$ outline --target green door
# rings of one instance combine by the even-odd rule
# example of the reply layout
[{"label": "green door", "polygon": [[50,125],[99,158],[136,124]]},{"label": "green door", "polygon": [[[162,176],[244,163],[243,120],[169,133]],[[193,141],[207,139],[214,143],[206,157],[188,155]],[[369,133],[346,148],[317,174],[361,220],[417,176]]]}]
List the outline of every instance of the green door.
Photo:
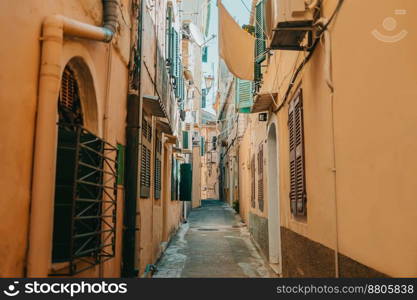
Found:
[{"label": "green door", "polygon": [[180,179],[181,177],[180,186],[180,200],[183,201],[191,201],[192,199],[192,165],[188,163],[182,163],[180,167]]}]

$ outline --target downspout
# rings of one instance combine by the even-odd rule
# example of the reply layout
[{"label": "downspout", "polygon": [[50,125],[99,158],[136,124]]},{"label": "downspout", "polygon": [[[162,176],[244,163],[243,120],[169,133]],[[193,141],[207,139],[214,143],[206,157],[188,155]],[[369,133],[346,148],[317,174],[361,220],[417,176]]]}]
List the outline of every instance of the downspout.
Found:
[{"label": "downspout", "polygon": [[130,80],[133,87],[129,92],[127,100],[127,115],[126,142],[125,195],[124,222],[123,241],[123,254],[122,277],[137,277],[139,272],[138,267],[138,254],[136,250],[137,240],[137,220],[138,212],[137,203],[139,188],[138,182],[139,180],[140,160],[139,160],[141,140],[142,136],[141,131],[141,122],[142,102],[140,97],[142,53],[142,31],[144,4],[145,1],[141,1],[138,18],[138,29],[134,34],[138,34],[137,46],[137,50],[133,52],[130,58],[133,70]]},{"label": "downspout", "polygon": [[[39,80],[37,112],[35,130],[30,216],[29,229],[29,244],[28,248],[26,277],[47,277],[51,264],[53,227],[53,218],[56,162],[57,132],[57,102],[59,93],[62,68],[63,36],[68,36],[104,42],[111,42],[117,22],[113,17],[104,17],[106,21],[103,27],[99,27],[77,21],[61,15],[53,15],[46,18],[43,23],[42,34],[41,60]],[[113,16],[117,12],[114,0],[103,0],[104,11]]]}]

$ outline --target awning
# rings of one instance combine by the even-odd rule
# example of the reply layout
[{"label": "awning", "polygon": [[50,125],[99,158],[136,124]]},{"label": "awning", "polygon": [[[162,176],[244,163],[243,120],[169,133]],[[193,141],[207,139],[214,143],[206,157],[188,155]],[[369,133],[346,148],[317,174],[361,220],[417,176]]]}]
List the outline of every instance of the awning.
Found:
[{"label": "awning", "polygon": [[263,94],[259,94],[255,97],[251,112],[254,113],[262,112],[264,111],[268,111],[270,107],[274,102],[274,100],[276,104],[277,100],[278,93],[261,93]]},{"label": "awning", "polygon": [[[167,137],[166,143],[176,145],[178,140],[179,139],[175,136],[169,134],[165,134],[166,139]],[[174,148],[176,148],[175,145]]]},{"label": "awning", "polygon": [[162,120],[157,120],[156,125],[157,129],[166,134],[170,134],[170,136],[173,132],[171,126],[166,122]]},{"label": "awning", "polygon": [[146,95],[144,96],[143,97],[143,109],[149,114],[153,116],[166,118],[167,116],[164,105],[162,103],[159,98],[160,97],[154,96],[150,96]]},{"label": "awning", "polygon": [[200,30],[194,23],[190,23],[189,26],[190,32],[193,39],[196,44],[200,47],[204,44],[205,40],[204,41],[204,37]]},{"label": "awning", "polygon": [[254,52],[255,38],[250,34],[241,28],[235,21],[222,4],[220,0],[218,1],[219,17],[219,52],[220,56],[224,61],[231,73],[238,78],[248,80],[254,80]]}]

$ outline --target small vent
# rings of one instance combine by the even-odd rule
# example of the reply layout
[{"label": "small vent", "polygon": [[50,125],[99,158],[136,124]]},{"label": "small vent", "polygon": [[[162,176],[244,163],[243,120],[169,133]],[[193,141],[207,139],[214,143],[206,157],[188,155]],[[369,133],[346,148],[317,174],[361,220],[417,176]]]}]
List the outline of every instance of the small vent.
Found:
[{"label": "small vent", "polygon": [[82,125],[83,121],[80,100],[78,83],[76,79],[75,75],[72,69],[68,66],[66,66],[62,75],[60,92],[59,96],[58,107],[60,123],[72,124],[77,125]]}]

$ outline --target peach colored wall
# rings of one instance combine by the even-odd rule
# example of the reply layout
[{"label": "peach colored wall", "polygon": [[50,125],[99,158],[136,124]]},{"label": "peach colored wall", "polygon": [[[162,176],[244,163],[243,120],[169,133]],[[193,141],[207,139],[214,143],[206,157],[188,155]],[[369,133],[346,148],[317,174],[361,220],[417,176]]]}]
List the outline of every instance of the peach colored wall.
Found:
[{"label": "peach colored wall", "polygon": [[[162,243],[167,242],[179,226],[182,216],[182,202],[178,201],[171,201],[171,167],[172,147],[167,145],[163,147],[163,151],[161,155],[162,169],[162,196],[160,200],[155,199],[154,194],[154,163],[151,163],[151,178],[150,197],[146,199],[138,199],[139,207],[138,219],[139,229],[137,236],[138,241],[137,248],[137,259],[139,262],[139,275],[143,275],[148,264],[155,264],[162,253]],[[156,8],[149,10],[148,8],[145,13],[147,14],[143,32],[143,54],[141,78],[141,96],[157,96],[153,83],[155,79],[156,65],[156,48],[159,44],[160,49],[164,52],[165,48],[165,19],[167,3],[171,1],[158,1]],[[153,130],[151,146],[151,162],[155,161],[155,150],[156,134],[155,127],[157,118],[146,115],[146,119],[152,122],[153,126]],[[179,26],[178,8],[174,2],[174,18],[175,26]],[[164,164],[165,151],[170,159],[168,165]],[[175,122],[172,120],[172,126],[175,131]],[[163,178],[168,178],[167,182]]]},{"label": "peach colored wall", "polygon": [[[0,267],[0,276],[24,276],[25,257],[28,245],[28,229],[31,182],[32,160],[39,66],[41,26],[44,18],[54,14],[60,14],[87,23],[100,26],[102,22],[102,6],[100,0],[84,1],[78,0],[14,1],[8,0],[0,2],[0,17],[2,21],[0,33],[9,39],[0,47],[0,58],[3,71],[0,75],[0,117],[2,124],[0,131],[0,150],[2,154],[0,160],[3,172],[0,182],[2,193],[0,200],[0,217],[2,221],[0,227],[0,254],[3,258]],[[119,35],[114,42],[111,61],[112,78],[109,89],[109,109],[108,124],[109,130],[104,138],[113,144],[117,142],[125,144],[124,127],[127,87],[127,67],[129,48],[129,36],[128,25],[121,22]],[[98,119],[99,135],[104,136],[103,122],[106,92],[108,45],[103,43],[83,40],[65,40],[62,60],[64,64],[75,56],[79,56],[87,63],[93,76],[99,112]],[[121,226],[122,192],[118,200],[117,249],[116,258],[108,262],[104,268],[104,276],[118,276],[120,267]],[[123,10],[126,16],[129,10],[129,1],[121,0]],[[92,270],[90,274],[97,272]]]},{"label": "peach colored wall", "polygon": [[[218,165],[219,155],[218,151],[212,150],[212,137],[217,136],[218,132],[216,125],[203,125],[201,131],[201,135],[206,142],[205,147],[205,155],[201,159],[201,199],[219,199],[219,195],[218,190],[219,186],[218,181]],[[212,159],[216,161],[216,163],[209,164],[209,155],[211,155]],[[209,171],[209,170],[211,170],[211,176]],[[210,150],[211,154],[208,154]]]},{"label": "peach colored wall", "polygon": [[[303,87],[307,198],[307,221],[297,220],[291,215],[289,205],[288,104],[278,113],[279,161],[279,174],[281,221],[282,225],[321,244],[334,249],[338,240],[339,252],[369,267],[391,276],[417,276],[417,236],[414,231],[417,226],[417,195],[414,182],[417,161],[414,154],[417,150],[417,106],[415,101],[417,94],[416,21],[411,12],[417,8],[417,2],[410,0],[369,1],[345,1],[340,13],[330,31],[332,40],[333,76],[335,91],[333,97],[325,82],[323,45],[319,45],[312,59],[306,66],[296,85]],[[264,74],[263,91],[278,91],[281,103],[290,79],[289,75],[304,56],[303,52],[274,51]],[[370,34],[375,29],[392,35],[404,29],[409,33],[404,39],[396,43],[383,43]],[[387,33],[382,27],[382,21],[391,15],[398,21],[397,31]],[[252,128],[253,143],[251,150],[255,150],[260,139],[267,137],[263,128]],[[324,1],[323,13],[327,18],[335,8],[336,0]],[[408,10],[406,15],[394,15],[394,11],[399,8]],[[336,229],[335,199],[337,199],[337,209],[338,235]],[[336,174],[334,170],[334,154],[336,158]],[[336,138],[333,142],[333,124]]]}]

